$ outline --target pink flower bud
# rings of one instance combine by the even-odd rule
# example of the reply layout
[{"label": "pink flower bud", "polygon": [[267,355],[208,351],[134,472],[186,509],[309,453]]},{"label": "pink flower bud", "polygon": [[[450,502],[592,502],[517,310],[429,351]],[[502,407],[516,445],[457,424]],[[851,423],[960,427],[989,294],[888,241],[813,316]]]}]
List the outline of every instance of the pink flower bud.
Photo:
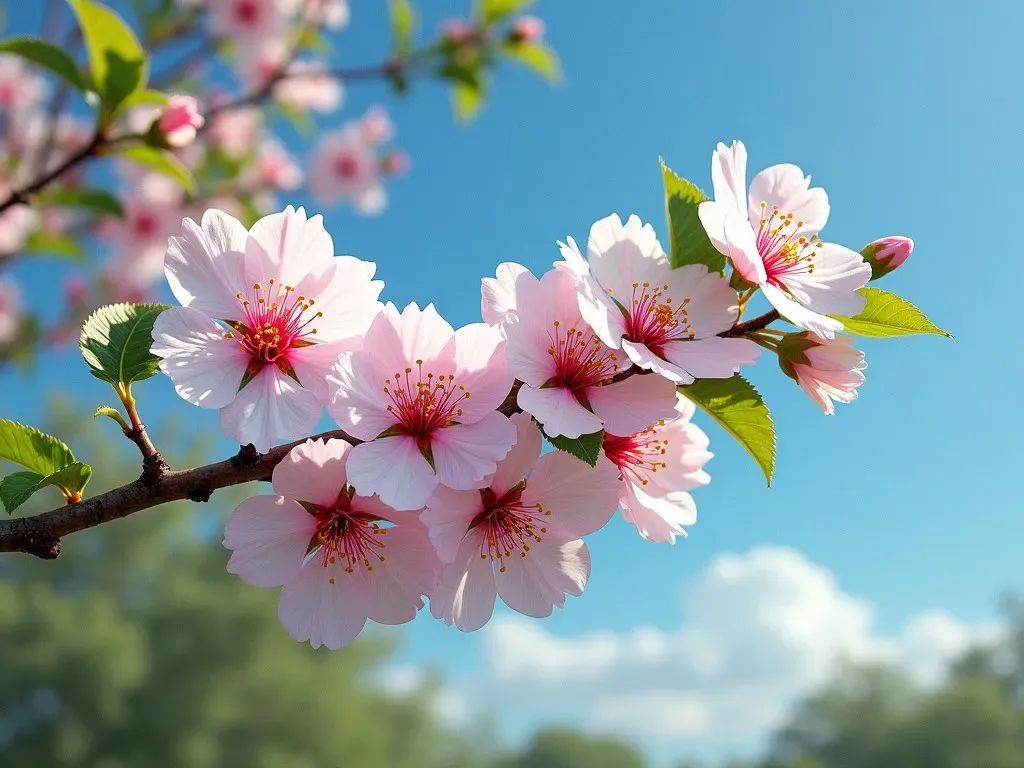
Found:
[{"label": "pink flower bud", "polygon": [[197,130],[203,126],[205,122],[204,118],[199,114],[197,101],[193,97],[182,95],[173,95],[169,100],[157,123],[157,129],[170,147],[179,148],[187,146],[195,140],[197,134]]},{"label": "pink flower bud", "polygon": [[544,21],[537,17],[533,16],[524,16],[517,19],[513,25],[511,33],[511,37],[514,42],[521,43],[535,43],[539,41],[543,38],[546,28]]},{"label": "pink flower bud", "polygon": [[457,45],[467,42],[475,34],[475,27],[472,22],[460,17],[454,17],[442,21],[440,26],[441,34],[445,41]]},{"label": "pink flower bud", "polygon": [[913,250],[914,242],[909,238],[902,236],[889,236],[874,241],[863,248],[861,254],[865,260],[872,268],[872,280],[878,279],[899,267],[906,262]]},{"label": "pink flower bud", "polygon": [[411,161],[408,154],[400,150],[396,150],[385,155],[381,160],[381,168],[383,173],[391,175],[402,175],[408,172],[411,165]]},{"label": "pink flower bud", "polygon": [[857,388],[866,380],[862,370],[866,367],[864,354],[852,346],[852,338],[848,336],[837,336],[831,340],[824,340],[809,332],[785,335],[781,340],[778,347],[779,363],[784,373],[794,379],[810,398],[826,415],[834,415],[834,402],[851,403],[857,396]]}]

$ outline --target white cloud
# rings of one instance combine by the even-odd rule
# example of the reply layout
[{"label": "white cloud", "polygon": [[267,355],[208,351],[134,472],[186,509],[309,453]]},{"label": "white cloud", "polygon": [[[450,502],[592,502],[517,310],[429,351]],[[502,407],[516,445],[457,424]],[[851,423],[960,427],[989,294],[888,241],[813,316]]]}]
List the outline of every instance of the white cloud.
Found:
[{"label": "white cloud", "polygon": [[897,662],[924,685],[939,681],[948,662],[974,642],[995,637],[998,626],[968,626],[944,611],[927,611],[912,616],[896,636],[883,636],[874,631],[872,605],[842,591],[830,571],[811,562],[796,550],[763,546],[741,555],[722,555],[683,589],[681,628],[671,631],[642,626],[620,632],[602,631],[567,637],[552,635],[541,622],[515,617],[499,617],[483,633],[483,671],[458,686],[462,698],[481,707],[493,706],[495,686],[502,691],[501,708],[537,712],[538,719],[559,719],[601,731],[611,730],[633,737],[638,743],[746,740],[763,736],[781,721],[792,702],[827,679],[839,658]]}]

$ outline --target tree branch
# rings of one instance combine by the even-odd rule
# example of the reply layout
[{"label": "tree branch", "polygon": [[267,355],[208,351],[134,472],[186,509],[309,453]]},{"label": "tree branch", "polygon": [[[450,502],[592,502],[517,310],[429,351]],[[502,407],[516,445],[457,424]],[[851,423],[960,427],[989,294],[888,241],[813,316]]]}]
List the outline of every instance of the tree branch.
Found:
[{"label": "tree branch", "polygon": [[51,183],[59,178],[81,162],[90,157],[94,156],[106,142],[105,136],[101,131],[97,131],[89,142],[67,158],[52,170],[43,174],[23,187],[13,190],[7,198],[0,203],[0,214],[17,204],[28,204],[30,196],[38,192]]},{"label": "tree branch", "polygon": [[[251,445],[242,447],[236,455],[220,462],[181,471],[163,471],[155,479],[147,478],[145,470],[140,478],[128,484],[91,498],[34,516],[0,521],[0,552],[23,552],[45,559],[55,559],[60,553],[60,537],[122,518],[140,511],[167,503],[186,499],[196,502],[207,502],[215,490],[257,480],[269,480],[276,465],[281,462],[292,448],[304,443],[306,438],[273,448],[265,454],[258,454]],[[516,383],[498,410],[507,416],[519,411],[516,398],[520,384]],[[325,439],[341,438],[356,446],[362,442],[340,430],[331,430],[312,437]]]},{"label": "tree branch", "polygon": [[774,321],[780,319],[779,311],[774,309],[764,314],[745,322],[736,324],[730,329],[719,334],[720,337],[730,338],[731,337],[740,337],[750,333],[764,329]]}]

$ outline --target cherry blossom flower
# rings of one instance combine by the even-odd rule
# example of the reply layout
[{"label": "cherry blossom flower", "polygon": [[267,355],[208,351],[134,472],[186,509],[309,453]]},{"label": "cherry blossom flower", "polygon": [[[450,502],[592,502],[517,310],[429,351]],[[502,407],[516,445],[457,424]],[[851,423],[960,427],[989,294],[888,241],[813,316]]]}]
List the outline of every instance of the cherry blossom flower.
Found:
[{"label": "cherry blossom flower", "polygon": [[162,358],[160,367],[171,379],[179,395],[192,404],[219,410],[224,434],[242,444],[251,443],[262,452],[278,441],[310,435],[320,418],[328,396],[326,377],[341,351],[356,348],[364,331],[381,307],[377,300],[384,283],[372,280],[376,265],[348,256],[334,256],[334,244],[319,215],[307,219],[304,209],[291,209],[261,218],[249,232],[235,219],[218,210],[207,210],[199,226],[189,218],[182,222],[182,236],[169,239],[164,269],[172,291],[183,306],[163,311],[155,323],[153,353]]},{"label": "cherry blossom flower", "polygon": [[625,354],[604,344],[584,321],[580,312],[573,275],[566,271],[550,270],[539,280],[528,272],[520,274],[515,283],[515,304],[525,309],[511,313],[503,325],[507,343],[509,370],[523,384],[518,393],[518,405],[542,423],[547,435],[574,438],[604,429],[619,434],[631,434],[661,419],[674,417],[676,394],[675,384],[662,376],[632,376],[616,382],[615,377],[631,369],[633,364]]},{"label": "cherry blossom flower", "polygon": [[425,529],[413,513],[397,513],[374,497],[360,495],[349,482],[345,468],[353,447],[341,439],[309,440],[297,446],[275,467],[272,478],[274,495],[259,495],[241,502],[227,522],[223,545],[233,551],[226,569],[256,587],[282,587],[278,613],[283,626],[297,641],[309,641],[312,647],[342,648],[358,635],[368,618],[382,624],[400,624],[410,621],[423,606],[422,595],[431,593],[441,568]]},{"label": "cherry blossom flower", "polygon": [[651,226],[642,224],[639,218],[631,215],[625,224],[614,214],[593,224],[590,233],[585,261],[572,237],[560,245],[564,261],[555,264],[576,276],[579,304],[584,319],[604,343],[615,349],[622,349],[636,366],[653,371],[678,384],[690,384],[697,378],[727,378],[757,358],[759,348],[749,339],[724,338],[717,335],[733,326],[739,314],[737,296],[722,276],[698,264],[672,269]]},{"label": "cherry blossom flower", "polygon": [[340,80],[329,72],[322,62],[300,60],[288,65],[286,77],[273,86],[273,95],[276,100],[287,107],[302,111],[309,110],[322,113],[328,113],[336,110],[342,105],[344,98],[344,89]]},{"label": "cherry blossom flower", "polygon": [[301,0],[300,11],[301,16],[306,22],[334,30],[340,30],[347,26],[350,20],[350,10],[348,0]]},{"label": "cherry blossom flower", "polygon": [[369,108],[360,121],[361,129],[366,140],[375,146],[386,143],[394,137],[394,125],[385,108],[378,106]]},{"label": "cherry blossom flower", "polygon": [[342,354],[329,381],[335,392],[328,411],[343,430],[366,442],[355,447],[348,470],[354,484],[364,493],[376,493],[386,503],[401,511],[422,508],[439,483],[459,490],[476,489],[506,455],[515,439],[515,429],[506,416],[496,411],[514,383],[506,363],[504,342],[498,329],[478,322],[455,331],[430,304],[422,310],[413,303],[400,312],[389,302],[369,327],[361,350]]},{"label": "cherry blossom flower", "polygon": [[853,339],[848,336],[837,336],[829,340],[823,340],[810,333],[787,334],[779,343],[779,360],[781,369],[797,382],[810,398],[826,415],[835,415],[834,402],[849,403],[857,398],[857,388],[866,380],[862,370],[867,367],[864,354],[852,346]]},{"label": "cherry blossom flower", "polygon": [[504,262],[498,265],[495,278],[483,278],[481,292],[481,314],[484,321],[491,325],[500,324],[505,320],[509,312],[516,309],[516,282],[519,276],[530,271],[526,267],[514,262]]},{"label": "cherry blossom flower", "polygon": [[711,481],[702,468],[713,455],[708,450],[709,440],[705,433],[691,421],[695,408],[692,402],[678,394],[675,419],[658,422],[629,436],[605,435],[603,447],[607,457],[618,468],[620,481],[618,492],[619,507],[624,518],[636,527],[642,536],[649,541],[674,543],[676,535],[687,535],[683,526],[696,523],[696,506],[688,491]]},{"label": "cherry blossom flower", "polygon": [[[0,254],[9,254],[18,252],[23,248],[31,234],[37,229],[40,220],[38,212],[29,205],[15,205],[0,213]],[[0,198],[6,198],[10,193],[9,186],[0,181]]]},{"label": "cherry blossom flower", "polygon": [[387,195],[381,180],[381,171],[376,152],[357,123],[349,123],[337,131],[324,134],[314,152],[309,175],[309,184],[314,194],[323,202],[329,204],[342,200],[350,201],[359,212],[369,215],[376,215],[383,211],[387,200]]},{"label": "cherry blossom flower", "polygon": [[256,144],[263,129],[263,116],[259,109],[252,107],[242,107],[217,112],[211,120],[210,125],[203,134],[212,146],[232,158],[244,157]]},{"label": "cherry blossom flower", "polygon": [[618,480],[614,465],[602,456],[594,468],[568,453],[557,451],[541,456],[541,433],[527,414],[517,414],[511,417],[517,433],[516,444],[483,489],[463,491],[439,487],[421,515],[445,568],[431,599],[431,614],[466,632],[479,629],[490,619],[497,595],[512,609],[532,617],[545,617],[564,604],[566,595],[581,596],[590,574],[590,553],[581,538],[602,528],[614,513]]},{"label": "cherry blossom flower", "polygon": [[863,248],[861,253],[865,261],[872,269],[872,279],[878,279],[901,266],[909,259],[914,247],[914,243],[912,239],[902,236],[888,236],[874,241]]},{"label": "cherry blossom flower", "polygon": [[28,112],[41,103],[47,92],[47,84],[36,69],[19,56],[0,52],[0,109],[21,112]]},{"label": "cherry blossom flower", "polygon": [[6,345],[16,340],[21,318],[21,293],[17,283],[5,276],[0,276],[0,345]]},{"label": "cherry blossom flower", "polygon": [[758,286],[772,305],[784,317],[802,329],[813,331],[823,338],[832,338],[843,324],[827,315],[857,315],[863,308],[865,299],[855,292],[871,278],[871,268],[858,253],[838,244],[822,242],[817,235],[825,225],[830,211],[828,197],[822,188],[810,188],[810,179],[795,165],[783,164],[772,166],[758,173],[746,190],[746,150],[742,142],[735,141],[730,148],[720,142],[712,157],[712,176],[716,200],[700,203],[698,216],[716,249],[727,255],[742,278]]},{"label": "cherry blossom flower", "polygon": [[248,47],[261,38],[273,38],[281,36],[287,28],[286,4],[278,0],[206,0],[206,5],[209,10],[209,23],[211,32],[217,37],[242,42]]},{"label": "cherry blossom flower", "polygon": [[205,121],[199,112],[198,103],[195,98],[185,95],[171,95],[157,122],[157,129],[162,135],[168,146],[178,148],[184,147],[195,141],[197,130],[203,126]]},{"label": "cherry blossom flower", "polygon": [[296,189],[301,185],[303,177],[302,170],[289,153],[283,144],[272,138],[266,138],[259,144],[254,161],[243,169],[240,179],[240,186],[257,190],[275,189],[290,190]]}]

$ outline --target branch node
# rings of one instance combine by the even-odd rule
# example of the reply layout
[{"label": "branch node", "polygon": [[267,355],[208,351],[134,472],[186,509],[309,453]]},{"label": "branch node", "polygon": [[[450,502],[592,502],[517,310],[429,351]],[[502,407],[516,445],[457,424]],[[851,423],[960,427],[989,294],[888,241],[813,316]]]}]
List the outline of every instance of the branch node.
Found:
[{"label": "branch node", "polygon": [[198,503],[204,503],[209,501],[215,489],[210,480],[197,480],[188,486],[186,493],[186,497],[191,501]]},{"label": "branch node", "polygon": [[52,560],[57,558],[61,552],[61,542],[59,538],[49,536],[33,537],[26,538],[23,551],[29,554],[45,560]]},{"label": "branch node", "polygon": [[238,469],[243,469],[254,465],[261,456],[252,443],[240,447],[239,453],[231,458],[231,462],[234,467]]},{"label": "branch node", "polygon": [[143,459],[142,465],[143,469],[141,479],[147,485],[152,487],[158,484],[168,469],[169,465],[159,452],[155,452]]}]

